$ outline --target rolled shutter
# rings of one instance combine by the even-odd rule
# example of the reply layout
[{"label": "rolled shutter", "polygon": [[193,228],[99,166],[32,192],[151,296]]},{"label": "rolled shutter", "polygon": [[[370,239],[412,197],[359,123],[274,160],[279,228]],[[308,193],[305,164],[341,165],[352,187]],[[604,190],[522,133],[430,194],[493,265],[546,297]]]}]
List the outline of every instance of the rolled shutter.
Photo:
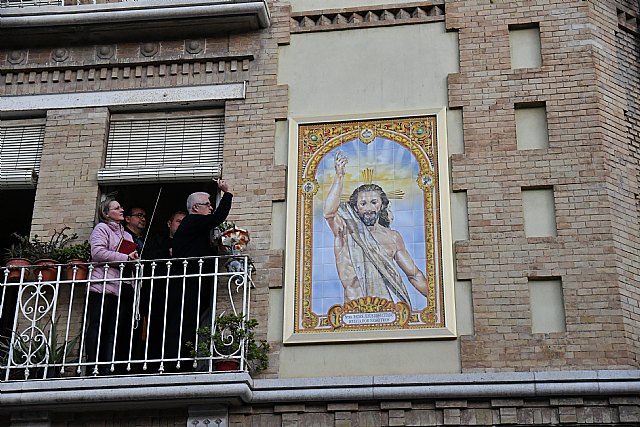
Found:
[{"label": "rolled shutter", "polygon": [[114,115],[111,120],[104,168],[98,172],[98,181],[102,183],[147,182],[177,182],[211,180],[220,176],[224,134],[224,118],[220,111],[202,113],[194,112],[127,115]]},{"label": "rolled shutter", "polygon": [[0,189],[31,189],[35,188],[41,160],[44,137],[45,119],[35,119],[32,120],[0,121]]}]

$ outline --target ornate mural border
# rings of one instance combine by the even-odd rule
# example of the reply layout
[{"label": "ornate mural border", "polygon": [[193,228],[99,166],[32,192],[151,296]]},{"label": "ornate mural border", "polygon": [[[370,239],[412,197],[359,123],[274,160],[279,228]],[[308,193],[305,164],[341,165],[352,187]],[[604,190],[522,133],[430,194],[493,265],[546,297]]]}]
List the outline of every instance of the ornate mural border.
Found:
[{"label": "ornate mural border", "polygon": [[[446,147],[446,130],[444,109],[408,114],[404,113],[371,115],[367,117],[311,118],[290,119],[290,136],[289,165],[295,168],[289,171],[288,193],[289,197],[287,217],[291,219],[287,231],[287,258],[285,286],[284,344],[336,341],[353,341],[434,338],[452,338],[456,336],[453,290],[453,260],[450,221],[448,157]],[[311,279],[309,275],[312,245],[312,199],[319,185],[315,178],[315,172],[321,159],[330,151],[341,145],[345,141],[359,138],[364,143],[359,123],[367,123],[370,129],[372,124],[384,121],[399,123],[431,123],[437,143],[431,153],[427,142],[409,147],[420,166],[421,175],[418,184],[421,188],[435,184],[433,205],[425,194],[425,207],[434,214],[425,216],[425,234],[429,242],[435,231],[440,254],[428,253],[428,259],[438,258],[437,271],[428,270],[429,291],[427,308],[418,313],[402,302],[395,302],[375,297],[360,298],[332,308],[326,316],[315,318],[311,309],[310,294]],[[370,327],[359,327],[355,325],[346,325],[341,319],[347,312],[362,313],[365,309],[387,314],[394,322]],[[330,126],[334,124],[341,129],[340,133],[326,139],[313,150],[301,149],[300,140],[320,139],[313,129]],[[371,141],[378,135],[390,141],[396,141],[407,137],[383,125],[369,136]],[[429,155],[432,155],[432,174],[426,176],[423,172],[428,169]],[[301,313],[306,326],[314,326],[306,329],[301,325]],[[434,311],[437,306],[439,314]]]}]

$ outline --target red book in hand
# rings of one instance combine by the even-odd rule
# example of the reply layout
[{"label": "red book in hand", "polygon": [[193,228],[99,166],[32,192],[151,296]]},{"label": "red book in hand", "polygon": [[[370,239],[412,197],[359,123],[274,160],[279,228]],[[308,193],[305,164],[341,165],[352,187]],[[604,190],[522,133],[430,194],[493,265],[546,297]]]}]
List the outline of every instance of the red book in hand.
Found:
[{"label": "red book in hand", "polygon": [[122,239],[116,250],[118,252],[129,255],[130,254],[137,250],[137,245],[133,242]]}]

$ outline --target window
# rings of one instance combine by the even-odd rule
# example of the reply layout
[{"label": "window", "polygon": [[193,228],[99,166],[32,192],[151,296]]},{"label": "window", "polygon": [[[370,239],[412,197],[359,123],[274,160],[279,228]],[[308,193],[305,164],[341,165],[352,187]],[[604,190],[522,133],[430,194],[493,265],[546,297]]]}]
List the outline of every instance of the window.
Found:
[{"label": "window", "polygon": [[[4,263],[5,252],[15,241],[11,235],[17,233],[23,236],[29,236],[30,232],[35,198],[35,190],[31,189],[21,190],[0,190],[0,199],[4,207],[0,212],[0,258]],[[0,336],[9,336],[13,327],[13,322],[17,301],[17,293],[18,289],[15,287],[8,286],[0,289],[0,302],[2,302],[2,311],[0,314]],[[0,279],[0,283],[4,283],[5,279],[3,275]]]},{"label": "window", "polygon": [[218,192],[215,180],[220,177],[223,154],[224,124],[223,110],[219,109],[175,111],[112,114],[110,122],[105,163],[105,167],[97,172],[102,194],[117,193],[115,197],[126,209],[133,207],[143,208],[147,213],[147,235],[166,232],[168,219],[175,211],[185,211],[187,195],[197,191],[203,191],[211,194],[211,199],[214,203]]},{"label": "window", "polygon": [[0,190],[23,189],[31,189],[35,188],[40,165],[44,136],[45,119],[30,119],[28,120],[6,120],[0,121]]},{"label": "window", "polygon": [[204,110],[200,111],[179,111],[156,113],[112,114],[109,130],[105,167],[98,172],[98,180],[101,184],[118,183],[145,183],[210,181],[220,176],[221,168],[224,131],[224,119],[222,110]]},{"label": "window", "polygon": [[[102,195],[113,194],[125,209],[136,207],[144,209],[147,214],[146,220],[147,224],[146,232],[149,236],[165,233],[167,229],[167,222],[171,215],[177,211],[186,211],[186,199],[192,192],[208,192],[211,196],[211,202],[215,204],[218,190],[214,180],[188,183],[137,184],[110,185],[101,187]],[[154,212],[157,200],[157,208]]]}]

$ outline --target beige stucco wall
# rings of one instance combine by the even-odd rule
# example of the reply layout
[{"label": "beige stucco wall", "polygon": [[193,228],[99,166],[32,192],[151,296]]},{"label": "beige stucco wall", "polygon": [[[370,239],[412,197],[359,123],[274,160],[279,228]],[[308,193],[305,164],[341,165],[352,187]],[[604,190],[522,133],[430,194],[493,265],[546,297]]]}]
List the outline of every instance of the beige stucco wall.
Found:
[{"label": "beige stucco wall", "polygon": [[281,47],[279,56],[278,83],[289,84],[289,116],[295,118],[311,116],[347,115],[419,110],[430,108],[440,108],[447,105],[446,75],[458,72],[458,56],[457,33],[445,33],[443,22],[429,24],[373,28],[356,30],[322,32],[292,35],[290,45]]},{"label": "beige stucco wall", "polygon": [[[301,122],[310,119],[362,118],[405,115],[447,107],[447,74],[458,72],[458,34],[445,32],[444,23],[438,23],[353,30],[345,31],[318,32],[309,34],[293,34],[289,45],[279,47],[278,84],[289,84],[289,118]],[[448,373],[461,371],[458,340],[444,340],[430,340],[284,346],[280,351],[279,377],[393,374]],[[284,289],[272,289],[270,296],[269,340],[282,340],[284,295],[292,284],[286,283]],[[460,111],[447,113],[447,119],[458,129],[446,133],[451,139],[453,152],[461,152],[463,148]],[[294,2],[293,10],[339,7],[333,4],[308,2]],[[282,125],[276,136],[279,145],[285,145],[286,133]],[[468,310],[462,310],[467,318],[457,320],[467,325],[471,320]],[[454,229],[458,226],[466,228],[466,224],[452,224]]]}]

